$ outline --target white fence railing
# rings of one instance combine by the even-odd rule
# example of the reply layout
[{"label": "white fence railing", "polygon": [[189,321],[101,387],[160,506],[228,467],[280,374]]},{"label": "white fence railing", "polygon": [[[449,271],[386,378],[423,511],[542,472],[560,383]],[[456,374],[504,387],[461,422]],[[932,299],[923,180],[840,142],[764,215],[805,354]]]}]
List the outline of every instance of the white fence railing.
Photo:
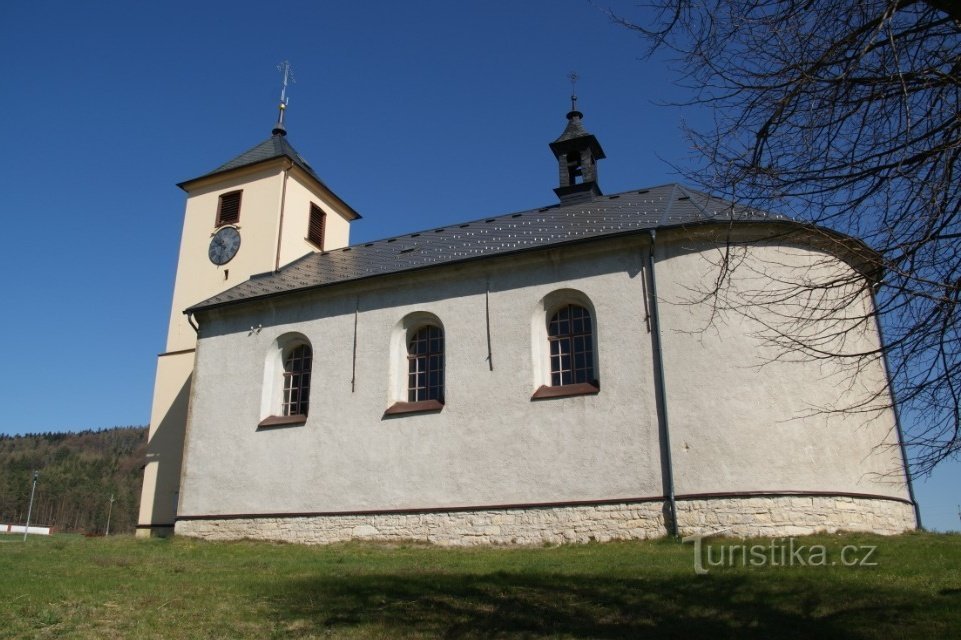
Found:
[{"label": "white fence railing", "polygon": [[[25,529],[24,525],[4,524],[0,523],[0,533],[24,533]],[[52,531],[52,527],[36,526],[31,525],[27,532],[28,534],[45,535],[50,535]]]}]

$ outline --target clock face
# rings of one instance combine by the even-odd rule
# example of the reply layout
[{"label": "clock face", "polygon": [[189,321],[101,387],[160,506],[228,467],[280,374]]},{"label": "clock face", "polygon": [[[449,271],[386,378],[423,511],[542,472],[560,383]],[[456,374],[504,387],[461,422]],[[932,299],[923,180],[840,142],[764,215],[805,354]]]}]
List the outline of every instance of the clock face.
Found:
[{"label": "clock face", "polygon": [[211,262],[217,265],[223,265],[230,261],[236,254],[240,247],[241,239],[239,232],[235,227],[224,227],[217,231],[214,235],[209,246],[208,252],[208,256]]}]

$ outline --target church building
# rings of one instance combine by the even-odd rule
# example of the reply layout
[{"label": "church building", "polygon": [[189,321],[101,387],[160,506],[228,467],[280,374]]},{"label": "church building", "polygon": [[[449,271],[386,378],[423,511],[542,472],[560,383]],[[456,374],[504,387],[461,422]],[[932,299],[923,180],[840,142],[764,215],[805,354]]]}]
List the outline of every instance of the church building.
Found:
[{"label": "church building", "polygon": [[[779,360],[763,338],[765,310],[711,320],[718,309],[693,295],[713,284],[719,247],[738,245],[746,266],[730,272],[732,290],[757,284],[757,274],[779,269],[840,275],[862,284],[877,279],[862,242],[780,216],[741,207],[675,183],[607,195],[601,191],[597,166],[606,154],[573,106],[561,135],[548,145],[559,170],[554,196],[539,209],[493,215],[361,244],[349,244],[349,224],[361,216],[329,188],[287,140],[283,108],[270,138],[209,173],[180,184],[187,201],[166,351],[159,356],[138,531],[216,539],[244,538],[322,543],[355,539],[463,544],[539,544],[713,533],[783,536],[844,529],[893,534],[918,526],[896,414],[890,407],[867,413],[829,410],[858,403],[858,392],[891,398],[882,360],[853,373],[829,362]],[[846,332],[851,348],[876,349],[881,342],[875,325]],[[872,309],[868,287],[856,303]]]}]

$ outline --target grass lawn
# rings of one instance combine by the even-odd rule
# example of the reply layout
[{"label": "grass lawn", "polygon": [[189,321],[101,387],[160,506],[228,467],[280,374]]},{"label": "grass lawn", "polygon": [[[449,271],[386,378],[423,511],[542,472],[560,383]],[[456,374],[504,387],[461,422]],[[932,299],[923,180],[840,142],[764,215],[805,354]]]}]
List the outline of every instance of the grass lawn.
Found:
[{"label": "grass lawn", "polygon": [[[353,543],[322,547],[247,542],[213,543],[184,539],[138,540],[131,537],[88,539],[72,536],[0,536],[0,638],[488,638],[493,637],[634,638],[961,638],[961,535],[916,534],[886,537],[851,534],[797,538],[793,547],[805,546],[792,567],[788,542],[715,540],[701,554],[707,575],[694,573],[694,546],[668,540],[534,548],[483,548],[457,549]],[[753,556],[729,545],[758,545]],[[842,559],[869,565],[844,566]],[[715,565],[726,549],[724,567]],[[767,566],[751,566],[763,556]]]}]

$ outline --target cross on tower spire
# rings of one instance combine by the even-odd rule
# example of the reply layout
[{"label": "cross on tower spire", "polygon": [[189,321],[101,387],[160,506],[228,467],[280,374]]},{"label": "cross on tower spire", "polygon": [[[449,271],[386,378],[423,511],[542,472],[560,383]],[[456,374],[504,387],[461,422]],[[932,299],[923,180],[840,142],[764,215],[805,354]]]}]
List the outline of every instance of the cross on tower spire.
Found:
[{"label": "cross on tower spire", "polygon": [[272,135],[286,135],[286,130],[284,122],[286,108],[289,100],[286,94],[288,83],[293,83],[295,80],[290,63],[285,60],[276,67],[283,74],[282,86],[279,105],[279,113],[278,120],[272,131]]},{"label": "cross on tower spire", "polygon": [[572,86],[571,101],[571,112],[577,112],[576,104],[577,100],[576,91],[576,83],[579,78],[576,72],[571,72],[568,76]]}]

